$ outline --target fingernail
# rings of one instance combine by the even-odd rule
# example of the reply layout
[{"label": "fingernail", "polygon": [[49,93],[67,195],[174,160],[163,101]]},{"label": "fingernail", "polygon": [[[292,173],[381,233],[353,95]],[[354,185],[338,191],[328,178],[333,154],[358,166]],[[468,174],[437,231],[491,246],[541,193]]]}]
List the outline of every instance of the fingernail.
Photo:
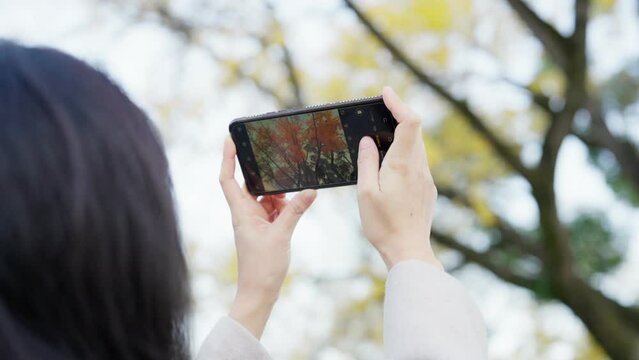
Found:
[{"label": "fingernail", "polygon": [[373,140],[369,137],[364,137],[360,140],[359,149],[362,150],[372,147],[370,146],[374,146],[374,144]]}]

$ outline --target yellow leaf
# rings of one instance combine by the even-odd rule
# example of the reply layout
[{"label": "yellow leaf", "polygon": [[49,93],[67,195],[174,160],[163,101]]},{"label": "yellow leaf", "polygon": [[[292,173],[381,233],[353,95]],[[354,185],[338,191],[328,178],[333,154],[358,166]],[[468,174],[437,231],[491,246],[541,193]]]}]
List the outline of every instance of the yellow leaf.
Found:
[{"label": "yellow leaf", "polygon": [[477,217],[481,224],[486,227],[491,227],[495,225],[497,221],[497,219],[495,215],[489,207],[486,201],[482,196],[476,185],[469,190],[468,196],[470,203]]}]

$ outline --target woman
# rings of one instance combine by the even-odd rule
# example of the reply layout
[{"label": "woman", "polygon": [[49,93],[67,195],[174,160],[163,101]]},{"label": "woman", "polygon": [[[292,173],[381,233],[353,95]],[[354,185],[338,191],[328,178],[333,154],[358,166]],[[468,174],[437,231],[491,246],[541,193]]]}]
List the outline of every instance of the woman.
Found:
[{"label": "woman", "polygon": [[[160,140],[146,116],[107,77],[78,60],[51,49],[28,48],[9,43],[0,43],[0,355],[6,359],[188,359],[185,319],[190,305],[187,272],[177,229],[166,160]],[[358,197],[364,235],[380,253],[389,270],[384,320],[385,356],[390,359],[485,359],[485,339],[481,315],[461,285],[443,271],[428,242],[436,191],[426,160],[419,120],[390,88],[385,88],[384,100],[399,122],[395,141],[379,169],[378,153],[370,137],[360,143]],[[235,149],[231,140],[226,140],[220,182],[232,214],[239,265],[238,291],[228,316],[221,319],[214,327],[198,354],[199,359],[269,359],[259,341],[289,266],[290,239],[297,222],[315,199],[315,191],[305,190],[288,201],[282,196],[251,197],[234,179]]]}]

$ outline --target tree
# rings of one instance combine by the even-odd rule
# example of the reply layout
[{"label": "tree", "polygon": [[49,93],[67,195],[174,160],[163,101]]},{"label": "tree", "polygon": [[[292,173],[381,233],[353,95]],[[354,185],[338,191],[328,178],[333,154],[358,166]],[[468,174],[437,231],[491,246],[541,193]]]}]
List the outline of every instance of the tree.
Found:
[{"label": "tree", "polygon": [[271,120],[250,122],[246,125],[254,155],[260,171],[265,190],[268,191],[321,185],[338,181],[347,181],[354,168],[347,148],[346,141],[337,112],[337,110],[308,114],[294,115]]},{"label": "tree", "polygon": [[[609,151],[614,155],[618,168],[619,176],[632,185],[632,193],[639,191],[636,172],[639,168],[639,152],[630,139],[612,134],[608,127],[602,106],[601,90],[588,77],[586,38],[591,5],[589,0],[576,0],[574,8],[574,30],[569,36],[563,35],[541,18],[522,0],[507,0],[508,4],[543,46],[548,60],[548,67],[560,73],[566,87],[562,93],[550,95],[561,100],[561,106],[554,107],[549,95],[537,91],[532,84],[522,85],[530,94],[536,105],[544,111],[548,124],[543,134],[541,159],[532,167],[523,164],[517,146],[506,142],[466,101],[456,96],[413,60],[351,0],[344,0],[345,4],[354,12],[360,21],[384,48],[421,83],[430,88],[450,105],[460,120],[470,127],[487,143],[494,154],[517,175],[528,182],[539,211],[539,225],[536,236],[532,238],[512,227],[497,216],[493,226],[484,226],[492,234],[493,242],[489,248],[480,252],[465,245],[453,236],[434,230],[433,235],[438,242],[460,252],[468,262],[476,263],[506,281],[531,290],[541,298],[552,298],[563,302],[579,317],[610,356],[616,359],[633,359],[639,357],[639,312],[637,308],[623,306],[606,296],[589,282],[592,272],[578,271],[587,257],[575,257],[580,250],[579,244],[588,234],[571,230],[569,225],[561,222],[558,214],[554,180],[559,149],[568,135],[575,134],[594,152]],[[535,274],[526,274],[513,265],[518,261],[529,261],[530,257],[544,265]],[[472,207],[471,200],[454,188],[443,188],[442,194]],[[589,126],[579,129],[575,119],[580,111],[587,112],[590,118]],[[606,246],[606,236],[603,232],[601,238],[591,239],[596,245],[586,253],[596,256],[599,246]],[[584,225],[576,223],[577,230]],[[591,218],[587,222],[597,222]]]},{"label": "tree", "polygon": [[[613,241],[615,237],[598,214],[585,214],[570,222],[559,217],[555,179],[559,150],[569,137],[576,137],[589,149],[593,163],[605,174],[611,189],[633,206],[639,205],[639,153],[635,139],[626,133],[613,131],[609,125],[613,116],[636,122],[637,92],[639,85],[639,63],[631,63],[624,69],[604,80],[594,79],[589,73],[588,32],[592,17],[603,15],[615,1],[575,0],[571,30],[561,31],[522,0],[505,0],[494,6],[508,6],[507,18],[501,20],[513,22],[505,31],[524,31],[541,46],[540,62],[531,81],[522,82],[499,75],[495,81],[510,87],[509,92],[525,95],[531,104],[518,113],[486,114],[462,89],[465,82],[450,77],[453,72],[446,65],[455,41],[473,43],[472,49],[486,53],[499,65],[499,55],[473,37],[475,19],[471,0],[389,1],[362,8],[353,0],[344,0],[344,4],[367,32],[345,32],[336,54],[349,69],[349,77],[374,72],[380,79],[399,85],[400,90],[429,88],[447,107],[438,124],[426,133],[430,160],[441,197],[460,209],[470,210],[476,220],[475,227],[489,238],[488,246],[478,246],[452,230],[439,227],[434,229],[433,236],[439,244],[460,254],[464,264],[477,264],[507,282],[529,290],[542,300],[555,300],[564,304],[578,316],[601,347],[614,359],[639,359],[639,311],[636,306],[625,306],[602,293],[594,281],[595,276],[609,271],[622,261],[621,249]],[[301,106],[315,94],[344,98],[378,93],[379,81],[358,88],[355,95],[349,91],[353,87],[342,77],[333,77],[323,84],[312,84],[305,81],[284,38],[283,30],[270,5],[261,8],[262,27],[247,29],[242,36],[257,43],[257,52],[241,58],[227,57],[207,40],[207,33],[227,34],[238,29],[178,15],[166,1],[144,2],[135,17],[160,22],[187,42],[204,50],[230,74],[228,82],[235,84],[248,81],[283,107]],[[506,178],[520,178],[528,184],[538,211],[537,225],[531,231],[518,228],[488,202],[485,185]],[[304,151],[305,157],[319,159],[321,154],[329,154],[332,145],[314,137]],[[536,161],[523,161],[523,149],[528,142],[538,147],[541,155]],[[528,139],[515,136],[515,125],[529,121]],[[216,14],[240,13],[240,9],[223,2]],[[429,38],[438,45],[429,47],[429,41],[418,41],[425,34],[434,34]],[[316,159],[312,166],[317,174],[321,162]]]}]

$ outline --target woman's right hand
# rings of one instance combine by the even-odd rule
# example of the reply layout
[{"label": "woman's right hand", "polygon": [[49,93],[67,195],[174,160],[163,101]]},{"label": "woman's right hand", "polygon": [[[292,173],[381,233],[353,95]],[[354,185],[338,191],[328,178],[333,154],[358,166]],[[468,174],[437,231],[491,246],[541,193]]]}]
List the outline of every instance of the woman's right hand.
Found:
[{"label": "woman's right hand", "polygon": [[290,263],[290,243],[292,234],[299,220],[316,198],[316,190],[305,190],[295,195],[289,202],[283,194],[264,196],[259,200],[246,190],[241,188],[234,177],[236,148],[229,136],[225,141],[220,176],[220,183],[231,211],[238,262],[238,286],[236,296],[231,308],[229,316],[241,324],[259,339],[261,336],[273,306],[278,297]]},{"label": "woman's right hand", "polygon": [[433,252],[430,243],[430,232],[437,191],[428,166],[421,128],[421,121],[390,87],[385,87],[383,93],[384,102],[398,122],[393,143],[379,168],[379,153],[373,140],[369,137],[363,138],[360,143],[358,159],[358,182],[357,186],[360,216],[365,236],[378,251],[389,269],[400,261],[413,259],[425,261],[443,269]]}]

